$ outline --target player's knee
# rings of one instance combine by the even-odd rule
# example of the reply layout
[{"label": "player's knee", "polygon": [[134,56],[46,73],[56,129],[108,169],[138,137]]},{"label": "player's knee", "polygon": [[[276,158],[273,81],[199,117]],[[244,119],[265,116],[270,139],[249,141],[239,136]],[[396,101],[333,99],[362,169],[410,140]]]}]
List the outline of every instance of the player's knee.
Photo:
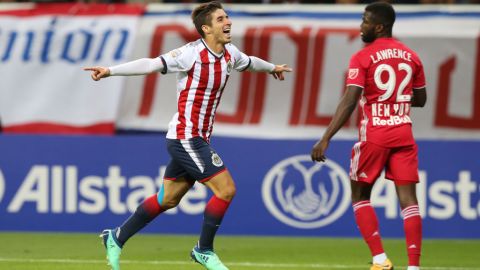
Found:
[{"label": "player's knee", "polygon": [[176,207],[179,204],[180,200],[175,198],[172,198],[164,197],[163,201],[161,203],[161,207],[166,210],[169,209]]},{"label": "player's knee", "polygon": [[418,201],[417,201],[416,197],[409,197],[407,198],[399,198],[399,201],[401,209],[405,209],[406,208],[413,205],[418,205]]},{"label": "player's knee", "polygon": [[235,185],[228,185],[220,190],[216,196],[223,200],[227,201],[231,201],[234,197],[236,193],[236,189]]},{"label": "player's knee", "polygon": [[366,193],[358,192],[352,192],[351,197],[352,203],[356,203],[361,201],[370,200],[370,194]]},{"label": "player's knee", "polygon": [[361,201],[370,200],[371,194],[372,186],[373,185],[360,182],[357,182],[352,180],[351,183],[351,197],[352,203],[356,203]]}]

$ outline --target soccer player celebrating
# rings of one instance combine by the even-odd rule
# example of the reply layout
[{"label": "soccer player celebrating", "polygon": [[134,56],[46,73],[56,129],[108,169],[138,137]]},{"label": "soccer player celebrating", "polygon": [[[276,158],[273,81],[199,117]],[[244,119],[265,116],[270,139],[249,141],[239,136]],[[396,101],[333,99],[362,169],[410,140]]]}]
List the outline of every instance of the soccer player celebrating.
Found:
[{"label": "soccer player celebrating", "polygon": [[163,212],[178,205],[181,199],[197,180],[205,185],[215,193],[206,205],[200,239],[190,253],[192,259],[210,270],[221,270],[228,269],[214,252],[213,242],[218,228],[235,194],[236,190],[234,182],[220,157],[209,143],[216,111],[226,84],[232,70],[269,72],[275,79],[284,80],[284,72],[292,72],[286,65],[275,65],[253,56],[247,56],[230,43],[232,22],[219,2],[213,1],[199,5],[193,11],[191,17],[201,38],[184,46],[153,59],[145,58],[112,67],[88,67],[83,70],[91,71],[91,77],[96,81],[111,76],[123,76],[148,74],[153,72],[170,73],[177,73],[177,95],[178,111],[171,120],[167,134],[167,146],[171,159],[166,169],[162,188],[158,193],[145,199],[131,216],[118,228],[111,230],[104,230],[102,235],[109,263],[114,270],[119,270],[119,259],[122,248],[127,240]]},{"label": "soccer player celebrating", "polygon": [[331,122],[323,136],[314,146],[311,152],[312,161],[326,161],[325,153],[332,137],[346,122],[359,102],[362,118],[359,124],[359,141],[353,146],[350,172],[353,208],[357,225],[373,256],[372,270],[384,270],[393,269],[393,265],[387,257],[382,245],[376,214],[370,203],[371,189],[384,168],[386,178],[394,181],[403,216],[408,258],[408,270],[419,270],[419,265],[422,237],[421,220],[416,193],[416,184],[419,180],[418,171],[417,147],[412,134],[410,114],[410,107],[423,107],[426,101],[425,77],[422,64],[416,53],[406,46],[392,37],[392,29],[395,19],[395,11],[389,3],[379,2],[367,5],[360,28],[362,40],[368,45],[353,55],[350,62],[345,94],[339,104]]}]

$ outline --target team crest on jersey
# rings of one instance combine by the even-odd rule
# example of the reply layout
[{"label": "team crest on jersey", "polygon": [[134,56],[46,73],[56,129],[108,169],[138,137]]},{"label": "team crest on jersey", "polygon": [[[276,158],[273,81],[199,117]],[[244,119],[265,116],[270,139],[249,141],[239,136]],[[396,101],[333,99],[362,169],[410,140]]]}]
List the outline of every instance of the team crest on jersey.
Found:
[{"label": "team crest on jersey", "polygon": [[229,60],[227,64],[227,74],[230,74],[233,68],[233,64],[231,60]]},{"label": "team crest on jersey", "polygon": [[223,161],[222,160],[218,154],[212,151],[211,154],[212,154],[211,158],[212,160],[212,164],[217,167],[221,167],[223,165]]},{"label": "team crest on jersey", "polygon": [[169,53],[172,58],[175,58],[182,54],[182,51],[180,49],[176,49],[169,52]]},{"label": "team crest on jersey", "polygon": [[359,69],[357,68],[351,68],[350,70],[349,68],[348,77],[350,79],[354,79],[358,76],[359,72]]}]

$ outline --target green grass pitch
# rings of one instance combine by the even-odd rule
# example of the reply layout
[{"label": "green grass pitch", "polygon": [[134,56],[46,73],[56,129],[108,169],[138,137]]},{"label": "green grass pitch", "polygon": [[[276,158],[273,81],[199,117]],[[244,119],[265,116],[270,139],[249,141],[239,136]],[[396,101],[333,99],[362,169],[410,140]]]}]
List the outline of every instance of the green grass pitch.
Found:
[{"label": "green grass pitch", "polygon": [[[370,257],[366,246],[360,238],[305,238],[283,237],[247,237],[219,235],[216,240],[216,251],[231,270],[266,270],[275,269],[284,270],[329,269],[369,269]],[[81,269],[96,270],[106,270],[110,269],[106,264],[104,251],[97,234],[47,233],[0,233],[0,270],[77,270]],[[121,263],[121,270],[202,270],[201,266],[189,261],[189,251],[197,240],[197,236],[139,234],[131,239],[124,248]],[[422,270],[467,270],[480,269],[480,240],[424,240]],[[394,263],[396,269],[406,269],[406,257],[403,239],[386,239],[384,243],[387,253]]]}]

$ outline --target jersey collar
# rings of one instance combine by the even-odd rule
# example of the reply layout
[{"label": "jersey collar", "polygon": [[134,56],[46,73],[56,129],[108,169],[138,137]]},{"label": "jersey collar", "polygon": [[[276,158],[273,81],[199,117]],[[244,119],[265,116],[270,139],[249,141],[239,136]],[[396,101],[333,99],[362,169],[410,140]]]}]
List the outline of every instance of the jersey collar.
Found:
[{"label": "jersey collar", "polygon": [[216,54],[218,53],[212,52],[214,51],[210,49],[206,43],[203,38],[201,40],[206,49],[215,57],[217,58],[221,58],[223,57],[225,52],[225,47],[222,53],[220,54]]}]

